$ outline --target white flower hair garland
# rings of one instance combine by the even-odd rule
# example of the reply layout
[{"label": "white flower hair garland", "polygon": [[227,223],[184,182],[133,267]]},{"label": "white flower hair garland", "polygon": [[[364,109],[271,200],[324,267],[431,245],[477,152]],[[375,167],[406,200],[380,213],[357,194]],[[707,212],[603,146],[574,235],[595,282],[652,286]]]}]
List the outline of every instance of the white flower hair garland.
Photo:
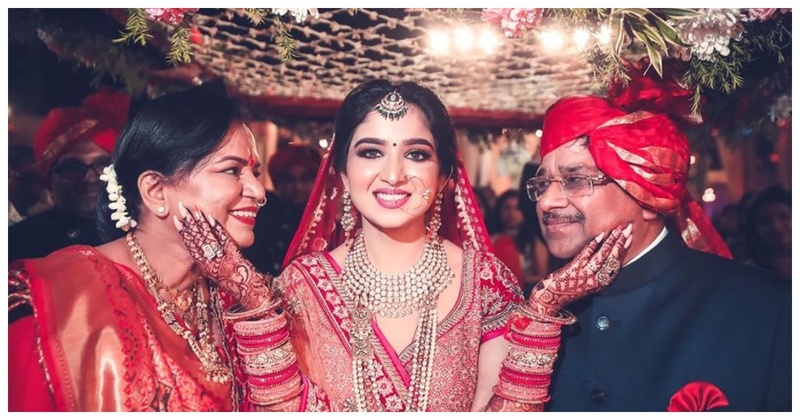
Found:
[{"label": "white flower hair garland", "polygon": [[111,220],[116,221],[116,227],[126,232],[137,226],[137,221],[131,218],[126,210],[126,199],[124,198],[122,188],[117,181],[117,177],[113,163],[107,167],[103,169],[103,174],[98,178],[107,183],[106,190],[110,203],[108,207],[114,211],[111,215]]}]

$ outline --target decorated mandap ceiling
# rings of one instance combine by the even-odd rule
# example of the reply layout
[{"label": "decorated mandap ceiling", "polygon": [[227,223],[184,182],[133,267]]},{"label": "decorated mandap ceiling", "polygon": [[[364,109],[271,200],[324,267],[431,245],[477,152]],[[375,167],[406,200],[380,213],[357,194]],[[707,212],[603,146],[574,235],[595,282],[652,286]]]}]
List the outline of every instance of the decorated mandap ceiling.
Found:
[{"label": "decorated mandap ceiling", "polygon": [[[518,39],[505,39],[499,30],[481,22],[478,14],[467,12],[453,13],[429,9],[343,9],[321,10],[319,16],[291,26],[290,32],[295,41],[293,61],[282,62],[280,44],[273,39],[276,26],[268,24],[253,25],[241,9],[201,10],[192,20],[203,36],[201,44],[193,46],[193,61],[209,72],[224,78],[241,93],[255,97],[281,97],[339,101],[357,84],[370,79],[385,78],[395,81],[413,80],[432,87],[450,108],[491,112],[540,115],[558,98],[567,95],[591,93],[593,72],[578,52],[546,52],[532,33]],[[464,51],[459,49],[454,39],[445,51],[435,52],[429,43],[433,32],[447,34],[469,25],[476,40],[483,30],[494,31],[498,45],[489,54],[477,47]]]},{"label": "decorated mandap ceiling", "polygon": [[[55,54],[113,78],[135,96],[147,92],[152,96],[212,79],[225,79],[230,90],[250,103],[257,112],[271,116],[332,118],[346,93],[363,81],[382,77],[395,81],[413,80],[429,86],[443,98],[457,124],[490,127],[535,127],[548,106],[562,96],[593,93],[610,80],[626,81],[635,73],[692,89],[692,114],[701,112],[723,126],[731,122],[750,127],[791,115],[790,95],[791,87],[791,9],[559,9],[9,9],[9,37],[42,40]],[[559,34],[564,43],[555,49],[549,41]]]}]

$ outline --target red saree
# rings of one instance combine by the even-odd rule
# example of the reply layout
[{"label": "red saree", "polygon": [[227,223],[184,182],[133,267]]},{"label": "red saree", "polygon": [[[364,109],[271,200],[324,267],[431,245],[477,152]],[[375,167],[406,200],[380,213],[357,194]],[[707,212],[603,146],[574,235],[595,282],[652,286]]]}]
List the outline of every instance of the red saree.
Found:
[{"label": "red saree", "polygon": [[44,258],[15,262],[9,269],[9,308],[16,304],[30,305],[34,313],[9,325],[9,411],[230,411],[234,409],[231,383],[219,384],[206,381],[200,362],[183,339],[174,333],[162,319],[155,305],[155,300],[145,288],[143,279],[128,268],[113,262],[91,247],[73,246],[58,251]]},{"label": "red saree", "polygon": [[[463,255],[463,271],[458,301],[452,311],[439,319],[430,395],[429,411],[469,411],[477,385],[479,345],[484,342],[501,336],[506,322],[520,299],[516,280],[508,269],[492,255],[467,249]],[[347,301],[340,292],[343,288],[336,263],[326,252],[319,252],[295,259],[276,281],[276,290],[283,295],[289,315],[292,343],[297,352],[301,371],[327,395],[333,411],[354,411],[354,403],[350,335],[351,325],[350,308],[354,305]],[[381,368],[374,386],[376,391],[368,400],[369,410],[404,411],[409,386],[413,343],[397,355],[372,319],[374,359]]]}]

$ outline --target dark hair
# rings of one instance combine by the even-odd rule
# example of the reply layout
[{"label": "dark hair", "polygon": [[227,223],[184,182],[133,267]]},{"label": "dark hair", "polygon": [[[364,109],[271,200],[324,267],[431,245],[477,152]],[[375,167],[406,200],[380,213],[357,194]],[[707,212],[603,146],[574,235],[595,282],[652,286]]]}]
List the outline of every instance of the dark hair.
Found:
[{"label": "dark hair", "polygon": [[[502,220],[502,205],[508,200],[512,198],[517,198],[518,202],[517,208],[522,212],[520,205],[520,194],[518,190],[511,189],[501,194],[496,200],[492,212],[493,224],[496,230],[494,233],[499,233],[501,234],[505,232],[505,227]],[[525,247],[532,241],[529,234],[523,230],[525,227],[525,216],[523,212],[523,220],[515,235],[514,240],[520,252],[524,252]]]},{"label": "dark hair", "polygon": [[[173,180],[186,176],[210,155],[221,146],[232,124],[245,119],[244,109],[227,96],[224,85],[211,83],[198,87],[165,95],[142,104],[134,115],[130,117],[117,142],[113,156],[113,161],[118,183],[122,187],[128,214],[134,219],[139,219],[141,200],[137,185],[139,176],[147,170],[156,171]],[[97,213],[98,232],[103,240],[108,241],[121,237],[123,233],[110,218],[112,211],[108,208],[109,202],[107,194],[103,193],[100,198]]]},{"label": "dark hair", "polygon": [[407,104],[417,107],[425,116],[430,130],[436,143],[437,156],[440,167],[440,174],[446,176],[452,173],[456,160],[456,135],[452,122],[445,106],[440,99],[433,91],[414,82],[405,82],[395,85],[384,78],[363,83],[351,91],[344,100],[336,117],[335,130],[336,139],[332,152],[334,168],[340,172],[344,172],[346,167],[348,152],[353,135],[357,127],[363,122],[366,117],[386,95],[396,90]]},{"label": "dark hair", "polygon": [[774,186],[766,189],[757,194],[748,207],[747,215],[745,221],[745,226],[746,244],[749,256],[759,265],[765,264],[765,259],[774,252],[774,248],[762,238],[758,233],[758,215],[764,205],[771,203],[779,203],[784,204],[791,208],[791,193],[780,186]]}]

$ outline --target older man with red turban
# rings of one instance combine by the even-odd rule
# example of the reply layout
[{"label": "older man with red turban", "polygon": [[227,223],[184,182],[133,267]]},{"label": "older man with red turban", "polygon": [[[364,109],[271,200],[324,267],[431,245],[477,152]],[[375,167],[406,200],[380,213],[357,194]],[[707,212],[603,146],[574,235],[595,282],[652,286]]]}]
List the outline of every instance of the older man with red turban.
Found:
[{"label": "older man with red turban", "polygon": [[48,113],[34,136],[33,145],[34,158],[40,175],[46,179],[55,204],[52,209],[16,224],[9,229],[9,261],[20,258],[44,257],[51,252],[69,245],[82,244],[95,246],[101,243],[95,224],[95,213],[99,194],[104,190],[99,178],[103,168],[111,163],[115,142],[126,121],[130,102],[130,96],[107,89],[103,89],[86,97],[80,107],[57,108]]},{"label": "older man with red turban", "polygon": [[543,161],[537,174],[527,182],[529,195],[535,200],[544,238],[550,251],[559,258],[571,258],[594,237],[618,226],[632,225],[632,243],[623,262],[611,258],[599,267],[588,267],[598,273],[619,274],[614,282],[594,296],[567,307],[578,316],[578,323],[565,330],[548,408],[555,411],[682,411],[686,410],[791,411],[791,294],[788,287],[769,274],[731,261],[727,247],[686,189],[690,147],[679,125],[687,120],[691,92],[675,82],[664,82],[652,76],[648,77],[637,75],[626,87],[612,86],[607,97],[587,96],[563,98],[551,106],[545,115],[541,148]]}]

